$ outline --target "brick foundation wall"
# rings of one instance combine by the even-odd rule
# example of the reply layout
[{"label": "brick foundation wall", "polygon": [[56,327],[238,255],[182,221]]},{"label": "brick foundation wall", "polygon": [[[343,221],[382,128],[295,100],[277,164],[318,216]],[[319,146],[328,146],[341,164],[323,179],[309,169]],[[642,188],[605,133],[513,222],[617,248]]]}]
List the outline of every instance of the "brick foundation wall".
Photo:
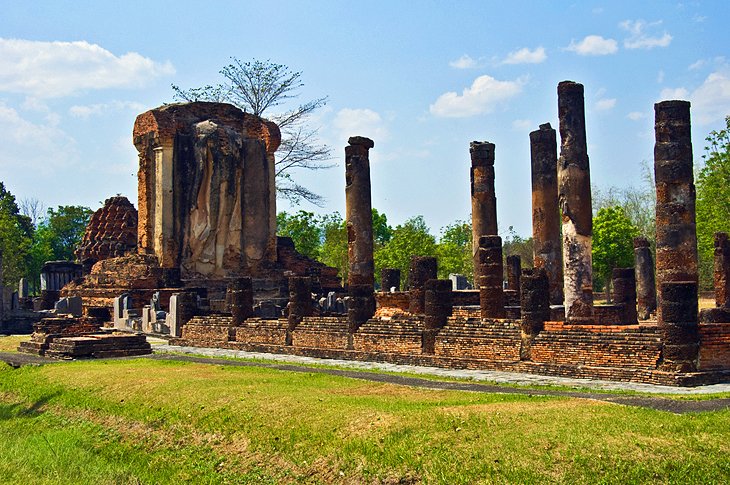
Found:
[{"label": "brick foundation wall", "polygon": [[385,320],[371,319],[359,328],[353,336],[353,347],[355,351],[370,352],[376,352],[385,351],[400,354],[421,354],[422,344],[423,320],[417,316],[403,319],[391,319]]},{"label": "brick foundation wall", "polygon": [[700,344],[699,357],[699,370],[726,370],[730,369],[730,323],[703,323],[699,325]]},{"label": "brick foundation wall", "polygon": [[258,318],[251,318],[246,320],[242,326],[235,328],[235,340],[238,342],[248,342],[254,344],[286,345],[287,319],[270,320]]},{"label": "brick foundation wall", "polygon": [[346,318],[332,317],[304,317],[303,320],[292,333],[292,346],[324,349],[345,350],[348,345],[348,323]]},{"label": "brick foundation wall", "polygon": [[436,335],[435,355],[447,357],[486,360],[506,362],[515,362],[520,360],[521,333],[519,325],[512,321],[504,320],[482,321],[478,319],[452,318],[448,320],[447,325]]}]

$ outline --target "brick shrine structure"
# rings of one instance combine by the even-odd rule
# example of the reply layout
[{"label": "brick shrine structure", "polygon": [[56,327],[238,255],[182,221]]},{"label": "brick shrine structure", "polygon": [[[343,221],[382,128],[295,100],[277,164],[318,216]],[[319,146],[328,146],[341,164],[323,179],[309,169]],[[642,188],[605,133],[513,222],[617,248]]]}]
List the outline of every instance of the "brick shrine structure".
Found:
[{"label": "brick shrine structure", "polygon": [[[290,305],[288,318],[234,317],[234,308],[222,313],[188,312],[179,337],[174,343],[267,352],[448,367],[489,369],[679,385],[695,385],[730,380],[730,318],[724,308],[698,319],[696,308],[696,282],[667,282],[663,288],[665,320],[640,324],[625,322],[625,305],[635,304],[628,290],[619,305],[594,306],[584,291],[578,298],[582,303],[591,302],[590,320],[579,310],[566,320],[550,306],[550,281],[547,271],[541,268],[521,274],[521,305],[519,317],[507,312],[502,295],[501,313],[495,294],[502,294],[501,238],[481,233],[476,243],[483,253],[477,263],[488,273],[496,268],[498,254],[499,274],[477,291],[450,291],[450,284],[436,279],[436,260],[420,258],[425,263],[410,275],[411,286],[408,292],[380,292],[375,295],[378,309],[367,308],[362,304],[372,293],[372,284],[350,285],[351,301],[347,316],[321,316],[316,312]],[[565,222],[578,226],[586,211],[590,214],[590,191],[574,190],[578,182],[590,182],[584,146],[572,146],[581,131],[582,113],[582,86],[562,83],[559,91],[565,98],[559,105],[564,149],[560,157],[564,169],[561,204]],[[116,264],[134,267],[135,261],[129,255],[125,261],[106,260],[97,264],[107,269],[96,273],[97,280],[104,280]],[[163,265],[159,265],[147,273],[140,272],[138,277],[159,284],[170,276]],[[305,288],[301,289],[294,300],[307,307]],[[483,316],[484,307],[493,308],[498,315]],[[133,256],[144,259],[158,257],[147,253]],[[583,226],[577,235],[590,237]],[[479,295],[488,303],[479,306]]]}]

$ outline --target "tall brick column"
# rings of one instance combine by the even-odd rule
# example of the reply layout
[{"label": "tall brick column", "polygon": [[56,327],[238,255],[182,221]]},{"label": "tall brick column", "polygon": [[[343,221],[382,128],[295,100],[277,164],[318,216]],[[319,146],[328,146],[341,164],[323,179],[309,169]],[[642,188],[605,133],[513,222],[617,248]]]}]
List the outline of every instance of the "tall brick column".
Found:
[{"label": "tall brick column", "polygon": [[521,332],[522,338],[521,359],[529,361],[532,341],[544,328],[544,322],[550,320],[549,279],[545,268],[534,268],[522,270],[520,299],[521,313]]},{"label": "tall brick column", "polygon": [[727,233],[721,232],[717,232],[714,236],[714,283],[716,306],[726,308],[730,307],[730,241]]},{"label": "tall brick column", "polygon": [[563,276],[562,245],[560,239],[560,216],[558,202],[557,160],[557,150],[556,133],[549,123],[540,125],[539,129],[530,133],[532,191],[532,218],[534,253],[534,267],[546,269],[550,287],[550,303],[554,305],[563,305]]},{"label": "tall brick column", "polygon": [[481,318],[505,318],[503,281],[502,241],[500,236],[481,236],[478,241],[479,247],[477,255],[477,264],[475,270],[478,268],[480,276],[478,281],[480,296],[480,300]]},{"label": "tall brick column", "polygon": [[656,275],[657,285],[660,289],[662,284],[671,281],[698,281],[698,260],[695,215],[695,200],[696,196],[693,178],[693,160],[690,128],[690,103],[686,101],[663,101],[655,105],[655,131],[654,166],[656,190]]},{"label": "tall brick column", "polygon": [[646,321],[657,308],[656,288],[654,272],[654,263],[650,248],[649,241],[643,237],[638,237],[633,239],[635,262],[635,275],[637,299],[637,306],[638,318]]},{"label": "tall brick column", "polygon": [[474,267],[474,281],[478,283],[479,275],[476,261],[479,238],[484,235],[497,235],[497,218],[495,188],[494,184],[495,178],[494,166],[495,158],[495,147],[494,143],[472,141],[470,145],[471,167],[471,196],[472,218],[472,232]]},{"label": "tall brick column", "polygon": [[253,316],[253,292],[252,279],[248,277],[235,278],[228,286],[226,294],[226,302],[232,315],[232,324],[239,327],[246,319]]},{"label": "tall brick column", "polygon": [[698,315],[698,286],[696,281],[672,281],[660,283],[660,302],[661,308],[658,323],[658,329],[663,342],[662,360],[661,369],[670,371],[689,372],[696,371],[699,346]]},{"label": "tall brick column", "polygon": [[409,312],[413,314],[423,314],[425,311],[425,294],[424,289],[426,281],[437,278],[437,261],[435,257],[412,256],[409,269]]},{"label": "tall brick column", "polygon": [[638,323],[637,316],[637,298],[635,273],[634,268],[614,268],[612,271],[612,283],[614,295],[614,304],[624,304],[623,321],[619,323],[634,324]]},{"label": "tall brick column", "polygon": [[286,341],[287,346],[292,344],[292,333],[301,322],[305,316],[311,316],[313,312],[311,293],[311,279],[308,277],[289,277],[289,284],[288,322],[287,330]]},{"label": "tall brick column", "polygon": [[507,289],[517,291],[519,296],[520,287],[521,265],[521,257],[518,255],[511,255],[506,257],[507,271]]},{"label": "tall brick column", "polygon": [[395,287],[395,291],[400,291],[400,287],[401,273],[400,269],[396,268],[383,268],[381,271],[381,283],[382,291],[389,292],[391,288]]},{"label": "tall brick column", "polygon": [[348,240],[348,258],[349,264],[348,285],[374,285],[373,238],[369,149],[374,147],[374,141],[364,137],[351,137],[348,141],[349,145],[345,149],[346,158],[345,163],[346,187],[346,220]]},{"label": "tall brick column", "polygon": [[561,141],[561,150],[558,165],[558,196],[562,218],[564,294],[566,321],[578,323],[593,322],[592,271],[592,208],[589,163],[586,140],[583,85],[570,81],[563,81],[558,84],[558,105]]},{"label": "tall brick column", "polygon": [[451,280],[430,279],[425,284],[425,310],[424,327],[422,345],[422,352],[428,354],[434,354],[435,338],[438,331],[446,325],[448,318],[452,313],[453,306],[452,299],[452,285]]},{"label": "tall brick column", "polygon": [[361,284],[363,285],[350,285],[348,288],[348,295],[350,298],[348,309],[348,330],[350,334],[356,332],[359,327],[374,315],[375,311],[375,302],[373,294],[373,288],[369,285]]}]

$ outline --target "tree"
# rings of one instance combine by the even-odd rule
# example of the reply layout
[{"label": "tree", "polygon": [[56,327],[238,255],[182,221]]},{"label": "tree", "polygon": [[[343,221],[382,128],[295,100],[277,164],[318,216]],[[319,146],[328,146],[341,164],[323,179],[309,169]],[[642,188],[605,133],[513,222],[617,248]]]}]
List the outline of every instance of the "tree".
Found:
[{"label": "tree", "polygon": [[521,266],[524,268],[529,268],[533,267],[534,251],[533,237],[524,238],[517,234],[513,227],[514,226],[509,226],[508,233],[504,240],[503,249],[503,255],[505,262],[504,266],[505,270],[505,279],[506,277],[506,256],[517,255],[521,257]]},{"label": "tree", "polygon": [[465,275],[470,281],[473,277],[472,242],[472,228],[470,223],[458,220],[442,229],[440,238],[436,249],[436,253],[438,258],[438,274],[439,278],[447,278],[452,273]]},{"label": "tree", "polygon": [[323,205],[325,199],[293,181],[292,172],[298,169],[317,170],[333,167],[325,162],[331,158],[329,147],[319,142],[317,129],[308,128],[305,124],[312,113],[326,104],[327,97],[318,98],[304,103],[283,112],[271,113],[273,109],[287,104],[298,96],[297,90],[302,87],[301,72],[291,72],[287,66],[266,61],[255,60],[244,63],[233,56],[232,63],[222,69],[220,73],[225,79],[224,83],[185,90],[172,84],[175,99],[189,102],[196,101],[228,102],[237,106],[244,111],[260,117],[266,116],[277,123],[282,133],[282,141],[277,151],[276,174],[278,196],[296,203],[305,200],[319,206]]},{"label": "tree", "polygon": [[6,190],[4,184],[0,181],[0,251],[2,255],[2,284],[13,287],[17,285],[20,278],[25,276],[28,268],[30,250],[33,233],[33,226],[29,217],[21,214],[14,196]]},{"label": "tree", "polygon": [[375,252],[375,258],[376,276],[379,277],[382,268],[397,268],[401,270],[403,286],[408,284],[408,272],[411,256],[436,256],[436,242],[434,236],[430,234],[423,216],[417,216],[409,219],[394,229],[390,241]]},{"label": "tree", "polygon": [[607,297],[610,302],[611,279],[612,269],[622,267],[632,267],[634,263],[633,240],[638,234],[638,230],[632,223],[621,206],[601,208],[593,219],[593,230],[592,251],[594,278],[594,286],[606,288]]},{"label": "tree", "polygon": [[711,288],[713,277],[714,245],[714,232],[730,232],[730,116],[725,118],[726,128],[718,131],[712,130],[706,139],[708,144],[705,148],[704,165],[698,173],[696,187],[697,194],[696,207],[696,217],[699,259],[700,263],[700,284],[705,288]]},{"label": "tree", "polygon": [[300,253],[312,259],[319,259],[322,234],[319,220],[314,213],[301,210],[294,215],[290,215],[285,212],[279,212],[277,215],[277,234],[280,236],[289,237],[293,240],[296,250]]},{"label": "tree", "polygon": [[348,253],[348,247],[346,223],[338,212],[323,217],[321,228],[322,236],[322,244],[320,252],[320,261],[325,264],[331,267],[337,268],[339,275],[343,281],[347,281],[349,268]]}]

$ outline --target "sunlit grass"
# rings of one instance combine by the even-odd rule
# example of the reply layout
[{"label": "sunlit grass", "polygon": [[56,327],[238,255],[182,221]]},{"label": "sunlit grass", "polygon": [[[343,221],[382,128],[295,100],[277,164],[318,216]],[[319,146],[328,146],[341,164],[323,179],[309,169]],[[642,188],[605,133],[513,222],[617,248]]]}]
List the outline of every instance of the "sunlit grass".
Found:
[{"label": "sunlit grass", "polygon": [[0,365],[0,439],[4,446],[0,475],[11,483],[177,483],[184,480],[198,483],[379,482],[477,483],[482,482],[613,482],[652,481],[717,482],[730,476],[729,460],[730,411],[678,416],[663,412],[576,399],[427,390],[342,378],[320,373],[287,372],[257,367],[235,367],[138,359],[119,361],[86,361],[15,370]]}]

